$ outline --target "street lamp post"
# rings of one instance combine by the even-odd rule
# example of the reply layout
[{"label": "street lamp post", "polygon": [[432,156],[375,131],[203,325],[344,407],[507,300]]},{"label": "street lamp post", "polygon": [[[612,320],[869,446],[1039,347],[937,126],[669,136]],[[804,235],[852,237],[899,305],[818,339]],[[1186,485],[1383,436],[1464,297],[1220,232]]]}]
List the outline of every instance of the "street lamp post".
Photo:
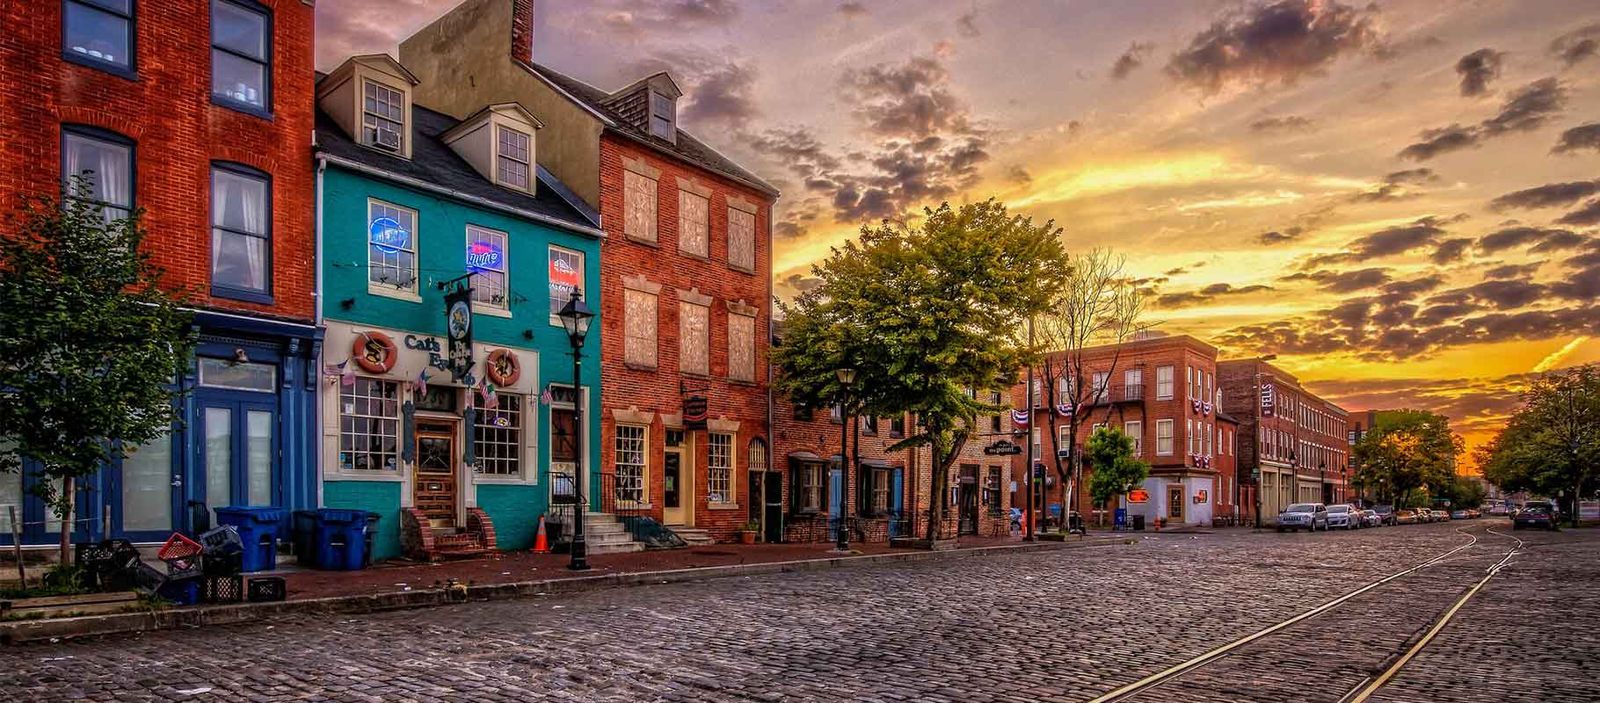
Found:
[{"label": "street lamp post", "polygon": [[[1326,466],[1325,462],[1319,462],[1319,493],[1325,495],[1333,493],[1328,489],[1326,482]],[[1331,496],[1335,498],[1338,496]]]},{"label": "street lamp post", "polygon": [[595,315],[581,298],[578,290],[574,289],[569,300],[561,309],[558,314],[572,347],[574,404],[576,418],[574,431],[575,467],[573,479],[576,497],[573,536],[570,548],[571,558],[568,569],[576,571],[588,570],[587,549],[584,527],[585,514],[588,507],[588,499],[582,488],[585,468],[583,443],[584,425],[584,414],[581,374],[582,345]]},{"label": "street lamp post", "polygon": [[850,483],[850,465],[847,445],[849,437],[850,417],[848,410],[848,392],[856,377],[856,371],[852,368],[841,368],[836,370],[836,375],[840,384],[839,399],[841,422],[841,444],[840,453],[841,475],[841,490],[835,551],[841,553],[850,552],[846,515],[848,508],[848,487]]},{"label": "street lamp post", "polygon": [[1298,459],[1294,450],[1290,449],[1288,456],[1288,461],[1291,471],[1289,476],[1296,491],[1291,496],[1291,503],[1295,502],[1299,502],[1297,494],[1298,492]]},{"label": "street lamp post", "polygon": [[1257,429],[1255,433],[1256,438],[1256,445],[1252,461],[1254,465],[1252,485],[1255,505],[1254,512],[1255,529],[1259,530],[1262,526],[1262,517],[1261,513],[1262,505],[1261,486],[1263,471],[1261,464],[1260,432],[1260,425],[1263,419],[1263,397],[1261,379],[1262,373],[1261,364],[1276,359],[1276,354],[1268,354],[1256,358],[1254,383],[1256,406],[1255,418]]}]

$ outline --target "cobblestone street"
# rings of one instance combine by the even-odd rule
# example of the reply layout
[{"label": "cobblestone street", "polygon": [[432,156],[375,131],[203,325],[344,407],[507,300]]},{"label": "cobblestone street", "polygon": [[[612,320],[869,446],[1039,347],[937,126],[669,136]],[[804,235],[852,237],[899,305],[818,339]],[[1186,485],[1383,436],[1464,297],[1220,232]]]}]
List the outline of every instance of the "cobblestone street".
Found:
[{"label": "cobblestone street", "polygon": [[[299,617],[270,626],[218,628],[0,650],[0,700],[243,700],[702,701],[771,700],[1083,701],[1130,683],[1470,542],[1472,532],[1480,541],[1436,565],[1405,576],[1139,696],[1138,700],[1338,700],[1393,657],[1516,544],[1506,523],[1484,521],[1327,534],[1143,534],[1134,545],[760,576],[324,620]],[[1588,635],[1600,625],[1600,533],[1514,533],[1528,544],[1374,700],[1575,700],[1590,696],[1600,669],[1600,643]]]}]

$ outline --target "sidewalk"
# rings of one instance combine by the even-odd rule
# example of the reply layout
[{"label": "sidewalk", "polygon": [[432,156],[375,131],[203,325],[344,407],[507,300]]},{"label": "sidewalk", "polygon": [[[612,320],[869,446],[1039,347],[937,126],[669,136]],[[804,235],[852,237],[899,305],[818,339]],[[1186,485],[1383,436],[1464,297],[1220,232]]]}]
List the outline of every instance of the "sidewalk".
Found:
[{"label": "sidewalk", "polygon": [[361,613],[580,592],[601,589],[887,563],[956,559],[995,554],[1064,550],[1128,543],[1128,534],[1075,537],[1065,542],[1024,543],[1018,538],[961,538],[954,550],[893,549],[884,544],[852,545],[852,555],[835,555],[830,544],[720,545],[590,557],[590,571],[574,572],[565,568],[571,558],[563,554],[504,553],[478,559],[426,564],[390,563],[354,573],[287,569],[270,574],[285,577],[289,599],[283,602],[207,605],[168,608],[163,610],[38,620],[0,622],[0,642],[10,644],[108,634],[268,621],[297,614]]}]

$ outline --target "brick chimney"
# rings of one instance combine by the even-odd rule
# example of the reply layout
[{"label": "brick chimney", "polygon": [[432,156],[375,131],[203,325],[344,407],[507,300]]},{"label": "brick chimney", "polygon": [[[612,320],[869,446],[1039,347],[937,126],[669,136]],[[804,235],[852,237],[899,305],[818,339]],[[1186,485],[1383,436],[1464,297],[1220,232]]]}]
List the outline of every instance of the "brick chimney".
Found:
[{"label": "brick chimney", "polygon": [[532,63],[532,55],[534,35],[534,5],[533,0],[512,0],[511,55],[514,59],[527,63]]}]

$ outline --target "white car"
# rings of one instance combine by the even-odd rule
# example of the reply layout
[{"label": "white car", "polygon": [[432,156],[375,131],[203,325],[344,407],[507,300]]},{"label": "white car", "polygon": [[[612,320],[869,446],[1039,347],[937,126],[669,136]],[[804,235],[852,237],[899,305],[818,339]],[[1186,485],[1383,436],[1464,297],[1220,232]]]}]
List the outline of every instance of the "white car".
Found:
[{"label": "white car", "polygon": [[1327,529],[1341,528],[1348,530],[1355,530],[1363,526],[1363,519],[1358,509],[1348,504],[1327,505]]}]

